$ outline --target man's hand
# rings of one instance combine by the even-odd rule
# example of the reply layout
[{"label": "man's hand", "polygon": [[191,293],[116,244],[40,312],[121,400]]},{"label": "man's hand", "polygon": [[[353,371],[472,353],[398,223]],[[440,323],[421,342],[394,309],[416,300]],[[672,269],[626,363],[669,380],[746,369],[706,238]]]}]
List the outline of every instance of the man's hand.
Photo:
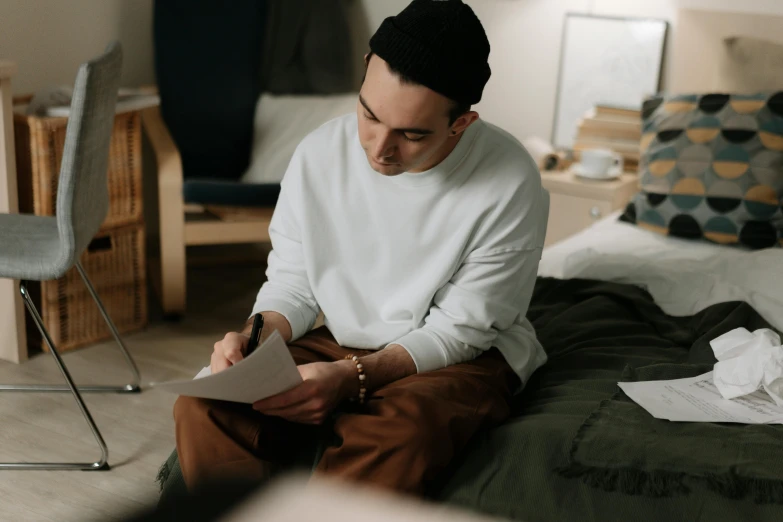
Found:
[{"label": "man's hand", "polygon": [[239,362],[244,358],[244,352],[248,344],[250,337],[244,334],[235,332],[230,332],[225,335],[224,339],[215,343],[211,359],[210,369],[212,374],[218,373]]},{"label": "man's hand", "polygon": [[[215,343],[210,366],[212,374],[218,373],[243,360],[248,344],[252,328],[253,318],[251,317],[241,332],[228,332],[223,339]],[[272,311],[262,311],[265,320],[261,335],[261,343],[274,331],[278,331],[286,344],[291,338],[291,326],[282,314]]]},{"label": "man's hand", "polygon": [[[327,415],[345,399],[358,396],[359,380],[355,363],[350,360],[339,360],[334,362],[320,362],[301,365],[297,367],[304,382],[296,387],[277,395],[254,403],[253,408],[264,414],[278,416],[294,422],[310,424],[320,424],[326,419]],[[395,344],[360,359],[368,376],[368,393],[389,383],[416,373],[416,365],[404,347]]]},{"label": "man's hand", "polygon": [[297,367],[304,382],[294,388],[280,394],[258,401],[253,404],[254,409],[267,415],[276,416],[295,422],[307,424],[322,424],[330,412],[336,408],[344,399],[358,394],[358,380],[355,364],[351,361],[336,361],[334,362],[318,362],[301,365]]}]

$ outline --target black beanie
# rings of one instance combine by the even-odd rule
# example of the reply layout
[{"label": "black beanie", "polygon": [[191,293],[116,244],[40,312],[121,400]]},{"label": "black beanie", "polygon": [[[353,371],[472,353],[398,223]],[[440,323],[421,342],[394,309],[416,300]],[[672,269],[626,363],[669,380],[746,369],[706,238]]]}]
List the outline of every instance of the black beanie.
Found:
[{"label": "black beanie", "polygon": [[385,19],[370,41],[371,51],[387,62],[391,67],[418,83],[462,104],[474,105],[481,100],[483,89],[491,74],[488,60],[490,45],[483,27],[473,10],[460,0],[414,0],[397,15]]}]

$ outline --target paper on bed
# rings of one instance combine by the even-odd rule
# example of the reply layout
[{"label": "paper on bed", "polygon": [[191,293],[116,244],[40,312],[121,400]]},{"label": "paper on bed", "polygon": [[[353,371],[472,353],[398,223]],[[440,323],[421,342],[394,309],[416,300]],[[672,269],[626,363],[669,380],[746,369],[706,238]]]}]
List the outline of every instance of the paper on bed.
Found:
[{"label": "paper on bed", "polygon": [[274,331],[254,352],[241,362],[213,375],[209,372],[209,367],[205,367],[194,379],[149,384],[174,394],[244,403],[251,403],[287,390],[302,382],[299,372],[286,344],[278,332]]},{"label": "paper on bed", "polygon": [[765,392],[760,391],[735,399],[724,399],[713,382],[713,371],[696,377],[662,381],[624,382],[617,383],[621,389],[633,400],[656,418],[684,422],[722,422],[752,424],[783,424],[783,407],[778,406]]}]

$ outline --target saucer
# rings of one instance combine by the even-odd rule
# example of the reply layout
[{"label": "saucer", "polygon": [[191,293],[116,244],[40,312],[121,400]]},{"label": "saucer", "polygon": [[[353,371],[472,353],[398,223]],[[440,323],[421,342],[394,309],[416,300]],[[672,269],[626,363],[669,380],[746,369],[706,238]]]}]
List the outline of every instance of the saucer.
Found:
[{"label": "saucer", "polygon": [[586,179],[606,181],[618,179],[622,175],[622,171],[619,169],[602,174],[598,174],[590,172],[585,172],[582,167],[580,163],[574,163],[571,167],[571,172],[576,175]]}]

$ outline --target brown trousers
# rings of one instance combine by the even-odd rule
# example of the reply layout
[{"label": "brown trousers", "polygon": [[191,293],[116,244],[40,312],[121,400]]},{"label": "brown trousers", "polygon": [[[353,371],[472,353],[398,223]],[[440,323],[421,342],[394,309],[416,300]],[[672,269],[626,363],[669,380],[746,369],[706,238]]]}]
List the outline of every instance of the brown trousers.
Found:
[{"label": "brown trousers", "polygon": [[[497,349],[493,348],[474,360],[435,371],[409,376],[376,390],[365,405],[337,412],[333,428],[340,443],[326,449],[314,472],[406,493],[423,495],[426,485],[443,470],[480,427],[500,423],[508,417],[510,397],[519,380]],[[288,456],[302,448],[316,432],[315,428],[260,414],[249,405],[201,399],[182,396],[176,401],[174,409],[177,449],[185,482],[190,490],[222,478],[261,481],[269,477],[274,465],[284,464]],[[326,327],[320,327],[288,345],[297,364],[344,359],[347,354],[364,355],[371,352],[340,347]]]}]

